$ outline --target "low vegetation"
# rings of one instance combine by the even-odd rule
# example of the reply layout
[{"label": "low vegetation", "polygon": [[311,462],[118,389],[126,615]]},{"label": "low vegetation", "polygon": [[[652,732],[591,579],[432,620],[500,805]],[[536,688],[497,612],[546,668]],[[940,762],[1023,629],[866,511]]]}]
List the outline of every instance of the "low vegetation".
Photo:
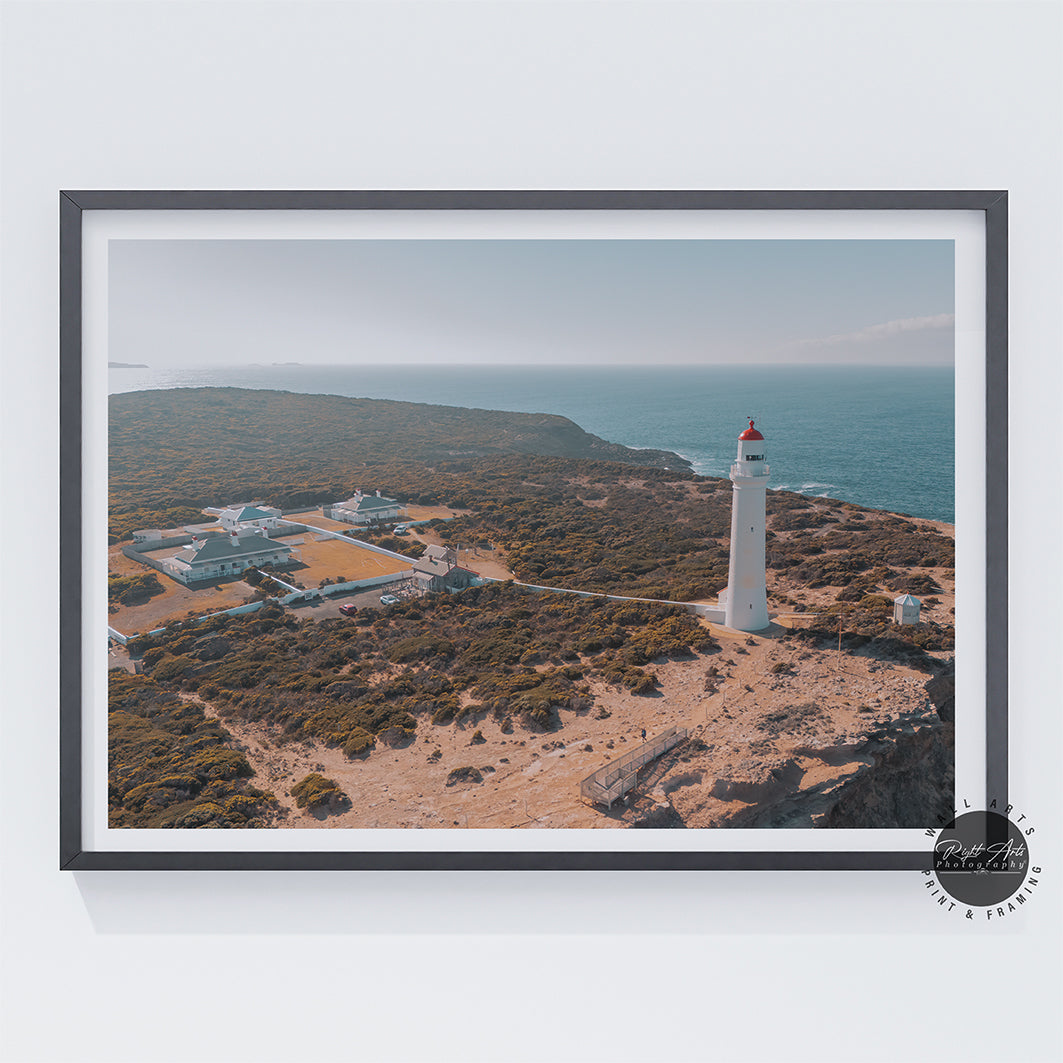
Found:
[{"label": "low vegetation", "polygon": [[191,523],[200,523],[205,519],[201,508],[192,504],[183,503],[174,505],[162,504],[155,504],[140,506],[135,505],[115,509],[113,503],[110,511],[109,522],[109,542],[113,544],[125,540],[131,540],[135,530],[151,528],[168,529]]},{"label": "low vegetation", "polygon": [[347,531],[345,534],[353,538],[414,559],[422,557],[424,551],[424,545],[418,541],[396,536],[387,531],[382,531],[371,528],[360,528]]},{"label": "low vegetation", "polygon": [[712,651],[717,645],[695,618],[673,606],[644,603],[612,604],[599,599],[528,593],[502,583],[404,602],[385,611],[364,608],[351,618],[321,621],[300,620],[271,604],[245,617],[216,617],[200,625],[176,626],[162,635],[142,637],[133,644],[153,682],[176,692],[195,692],[226,719],[267,722],[288,740],[311,739],[342,748],[349,757],[370,755],[380,741],[400,745],[424,719],[438,726],[488,717],[536,730],[551,730],[563,725],[563,712],[585,712],[594,704],[590,682],[595,679],[645,694],[653,691],[657,681],[648,667],[655,660]]},{"label": "low vegetation", "polygon": [[[348,497],[355,487],[382,489],[384,494],[430,505],[439,501],[430,485],[417,493],[406,474],[434,465],[516,454],[540,454],[689,468],[685,460],[667,451],[634,450],[591,436],[566,418],[547,414],[525,414],[389,401],[225,388],[203,388],[137,392],[110,396],[109,418],[110,530],[115,539],[129,538],[134,528],[172,525],[202,519],[201,506],[228,504],[239,498],[262,497],[285,509]],[[402,460],[396,464],[396,446],[401,446]]]},{"label": "low vegetation", "polygon": [[108,579],[108,602],[124,605],[133,605],[143,603],[155,595],[163,593],[164,589],[157,575],[150,571],[142,574],[126,575],[110,575]]},{"label": "low vegetation", "polygon": [[878,603],[866,607],[862,602],[881,596],[867,596],[857,606],[840,601],[821,612],[812,626],[799,634],[821,645],[837,645],[841,629],[841,644],[844,649],[862,649],[866,647],[883,658],[924,663],[930,665],[929,653],[953,651],[955,642],[953,626],[924,620],[921,624],[900,626],[893,623],[892,603],[884,599],[889,604],[884,608]]},{"label": "low vegetation", "polygon": [[348,796],[334,780],[328,779],[313,771],[291,787],[291,794],[296,800],[297,807],[306,809],[312,812],[319,811],[340,811],[351,806],[351,802]]},{"label": "low vegetation", "polygon": [[109,676],[108,764],[109,768],[109,824],[113,827],[174,828],[211,827],[259,827],[268,825],[277,807],[273,795],[248,784],[253,772],[245,757],[230,746],[230,735],[223,726],[205,716],[202,706],[179,696],[152,679],[112,669]]}]

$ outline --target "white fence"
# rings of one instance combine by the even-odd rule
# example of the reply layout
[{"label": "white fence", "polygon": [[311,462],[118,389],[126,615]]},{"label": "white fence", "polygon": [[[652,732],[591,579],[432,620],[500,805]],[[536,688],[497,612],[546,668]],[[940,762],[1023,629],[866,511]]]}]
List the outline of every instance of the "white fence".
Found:
[{"label": "white fence", "polygon": [[[725,610],[721,607],[704,603],[687,602],[656,599],[649,599],[630,596],[612,595],[606,593],[529,584],[512,580],[514,586],[540,593],[558,593],[593,598],[599,598],[613,602],[630,602],[656,604],[675,606],[712,621],[723,623]],[[477,578],[480,584],[494,582],[508,582],[495,577],[481,576]]]},{"label": "white fence", "polygon": [[[300,529],[319,537],[323,539],[336,539],[372,552],[394,559],[409,562],[414,560],[407,556],[370,543],[355,539],[346,534],[332,530],[320,528],[313,525],[299,525]],[[284,524],[291,524],[294,522],[280,521]]]},{"label": "white fence", "polygon": [[294,593],[277,600],[286,605],[301,600],[310,600],[328,597],[334,594],[357,590],[364,590],[379,586],[383,586],[409,578],[413,575],[413,569],[408,569],[401,572],[393,573],[357,580],[331,584],[314,589],[298,590]]}]

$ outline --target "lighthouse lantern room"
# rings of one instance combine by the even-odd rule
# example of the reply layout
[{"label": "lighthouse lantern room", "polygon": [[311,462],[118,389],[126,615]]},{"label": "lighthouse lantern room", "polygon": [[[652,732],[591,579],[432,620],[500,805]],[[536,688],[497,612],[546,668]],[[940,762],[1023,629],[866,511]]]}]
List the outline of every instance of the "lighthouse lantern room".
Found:
[{"label": "lighthouse lantern room", "polygon": [[769,470],[766,460],[764,436],[755,428],[751,418],[748,428],[739,435],[736,461],[731,466],[730,478],[733,485],[729,575],[725,604],[725,622],[727,626],[744,631],[756,631],[768,627],[765,554],[766,494]]}]

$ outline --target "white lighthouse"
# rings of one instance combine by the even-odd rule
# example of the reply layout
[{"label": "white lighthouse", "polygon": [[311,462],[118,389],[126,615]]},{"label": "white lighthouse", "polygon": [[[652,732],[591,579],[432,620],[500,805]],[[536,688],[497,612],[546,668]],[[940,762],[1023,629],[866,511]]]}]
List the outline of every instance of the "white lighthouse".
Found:
[{"label": "white lighthouse", "polygon": [[766,492],[769,468],[765,462],[764,438],[750,419],[749,426],[739,437],[737,456],[730,473],[733,489],[729,574],[725,605],[725,625],[743,631],[761,630],[769,625],[766,598],[766,575],[765,560]]}]

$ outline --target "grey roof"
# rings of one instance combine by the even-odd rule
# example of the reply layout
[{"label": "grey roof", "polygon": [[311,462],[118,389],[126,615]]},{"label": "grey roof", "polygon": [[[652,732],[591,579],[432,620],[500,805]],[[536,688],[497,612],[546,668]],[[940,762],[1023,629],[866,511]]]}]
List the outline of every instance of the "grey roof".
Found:
[{"label": "grey roof", "polygon": [[450,548],[438,545],[428,545],[423,556],[427,558],[433,558],[452,563],[456,563],[456,554],[454,550]]},{"label": "grey roof", "polygon": [[176,557],[188,563],[218,561],[266,553],[292,553],[291,547],[268,539],[259,535],[247,535],[233,542],[231,536],[225,535],[203,541],[201,545],[188,548],[178,553]]},{"label": "grey roof", "polygon": [[233,515],[234,519],[238,521],[246,521],[271,518],[273,514],[265,512],[253,506],[245,506],[240,508],[234,507],[225,510],[221,515],[222,517]]},{"label": "grey roof", "polygon": [[911,605],[920,605],[920,601],[909,594],[903,594],[894,599],[894,604]]},{"label": "grey roof", "polygon": [[365,495],[360,499],[350,499],[332,507],[365,513],[382,509],[393,508],[399,505],[398,500],[371,495]]},{"label": "grey roof", "polygon": [[437,558],[425,556],[413,562],[413,568],[415,571],[434,575],[444,575],[452,571],[455,566],[447,563]]}]

